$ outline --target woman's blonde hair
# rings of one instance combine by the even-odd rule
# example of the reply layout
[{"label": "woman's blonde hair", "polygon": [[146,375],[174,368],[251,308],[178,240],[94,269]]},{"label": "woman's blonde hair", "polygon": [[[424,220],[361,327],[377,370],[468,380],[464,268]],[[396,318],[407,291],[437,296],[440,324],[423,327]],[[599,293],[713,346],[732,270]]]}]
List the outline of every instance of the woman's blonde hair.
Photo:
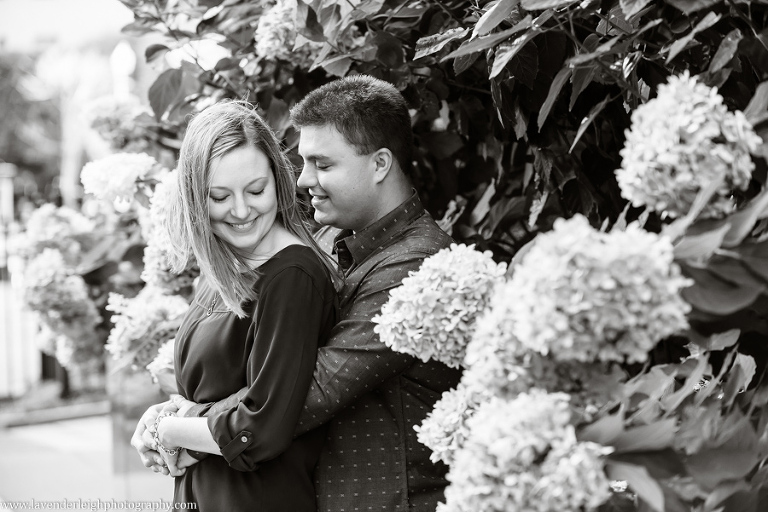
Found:
[{"label": "woman's blonde hair", "polygon": [[253,107],[245,102],[225,100],[208,107],[193,117],[189,124],[181,147],[178,165],[177,189],[170,200],[165,226],[173,249],[169,259],[173,270],[184,269],[193,253],[202,273],[222,298],[224,303],[241,318],[246,316],[243,306],[245,301],[255,299],[253,285],[258,275],[231,246],[213,234],[210,221],[208,200],[211,181],[211,165],[213,160],[241,147],[252,146],[263,152],[269,160],[275,180],[277,200],[276,222],[298,237],[314,251],[329,270],[333,279],[339,278],[329,257],[323,253],[312,237],[296,196],[296,178],[294,168],[285,155],[275,135]]}]

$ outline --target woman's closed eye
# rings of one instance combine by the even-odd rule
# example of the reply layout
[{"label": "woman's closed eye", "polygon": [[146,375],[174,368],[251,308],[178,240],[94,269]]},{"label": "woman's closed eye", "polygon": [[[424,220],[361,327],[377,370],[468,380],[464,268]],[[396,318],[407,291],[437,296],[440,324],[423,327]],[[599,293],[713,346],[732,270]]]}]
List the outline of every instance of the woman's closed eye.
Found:
[{"label": "woman's closed eye", "polygon": [[213,202],[218,203],[224,202],[229,196],[220,196],[222,197],[209,196],[209,197]]}]

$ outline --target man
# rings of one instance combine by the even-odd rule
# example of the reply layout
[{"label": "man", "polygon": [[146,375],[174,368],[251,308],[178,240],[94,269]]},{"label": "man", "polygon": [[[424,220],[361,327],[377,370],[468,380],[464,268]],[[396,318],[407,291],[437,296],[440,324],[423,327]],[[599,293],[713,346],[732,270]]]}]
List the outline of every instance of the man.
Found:
[{"label": "man", "polygon": [[[358,511],[434,511],[444,492],[446,466],[429,462],[429,450],[417,441],[414,426],[420,424],[443,393],[457,384],[461,373],[435,361],[424,363],[408,355],[393,352],[380,341],[371,320],[409,271],[417,270],[426,257],[449,245],[452,240],[438,227],[420,203],[408,176],[412,166],[413,148],[410,118],[404,99],[391,84],[366,76],[354,76],[332,82],[314,91],[291,110],[291,120],[300,132],[299,153],[305,161],[297,184],[311,194],[315,220],[325,226],[316,235],[322,247],[336,257],[345,282],[339,293],[340,319],[327,344],[319,350],[312,384],[295,434],[300,434],[327,423],[329,435],[315,473],[319,510],[331,512]],[[161,410],[163,403],[148,410],[138,425],[132,443],[139,451],[146,466],[154,466],[157,454],[149,449],[145,428]],[[218,403],[181,406],[185,415],[211,415],[238,402],[237,395]]]}]

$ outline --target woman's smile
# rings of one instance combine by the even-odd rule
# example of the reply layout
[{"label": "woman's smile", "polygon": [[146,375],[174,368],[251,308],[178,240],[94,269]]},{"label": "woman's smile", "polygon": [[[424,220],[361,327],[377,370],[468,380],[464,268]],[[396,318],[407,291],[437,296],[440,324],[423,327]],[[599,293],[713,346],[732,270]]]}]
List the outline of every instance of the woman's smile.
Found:
[{"label": "woman's smile", "polygon": [[252,220],[245,223],[238,224],[232,223],[228,223],[228,225],[234,229],[236,231],[246,231],[255,223],[256,219],[252,219]]}]

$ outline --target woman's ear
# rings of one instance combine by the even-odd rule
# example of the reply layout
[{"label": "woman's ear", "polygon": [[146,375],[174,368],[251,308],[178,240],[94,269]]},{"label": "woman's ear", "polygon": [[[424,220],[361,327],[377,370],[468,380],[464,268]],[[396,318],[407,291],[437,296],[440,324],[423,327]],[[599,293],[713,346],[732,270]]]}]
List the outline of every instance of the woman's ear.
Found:
[{"label": "woman's ear", "polygon": [[381,183],[391,171],[395,161],[391,151],[386,148],[381,148],[372,155],[372,160],[374,164],[374,183]]}]

